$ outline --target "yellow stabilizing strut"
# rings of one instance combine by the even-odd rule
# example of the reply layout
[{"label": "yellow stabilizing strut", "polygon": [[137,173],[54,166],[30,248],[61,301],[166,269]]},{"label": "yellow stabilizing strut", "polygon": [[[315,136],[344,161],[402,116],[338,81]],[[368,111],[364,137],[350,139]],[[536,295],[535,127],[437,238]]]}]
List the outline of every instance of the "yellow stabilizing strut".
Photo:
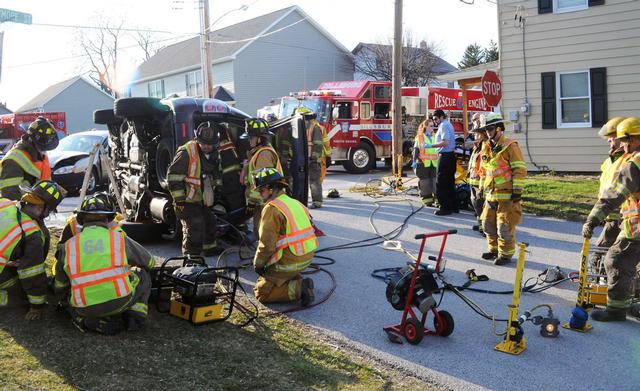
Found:
[{"label": "yellow stabilizing strut", "polygon": [[[579,272],[579,278],[578,293],[576,302],[576,306],[584,310],[585,312],[584,316],[588,317],[585,310],[591,307],[591,284],[589,284],[587,280],[588,268],[588,261],[590,242],[590,238],[584,238],[581,254],[581,260]],[[568,322],[562,325],[563,328],[575,331],[584,332],[591,330],[593,326],[585,321],[584,326],[580,328],[571,327],[570,323]]]},{"label": "yellow stabilizing strut", "polygon": [[518,243],[519,251],[516,269],[516,273],[513,292],[512,303],[509,307],[509,312],[507,328],[504,340],[495,346],[495,350],[515,355],[522,353],[526,348],[526,341],[523,330],[518,319],[521,291],[521,286],[524,269],[526,248],[528,243]]},{"label": "yellow stabilizing strut", "polygon": [[403,190],[402,173],[403,155],[398,153],[397,158],[397,166],[396,168],[397,172],[395,173],[396,181],[396,190]]}]

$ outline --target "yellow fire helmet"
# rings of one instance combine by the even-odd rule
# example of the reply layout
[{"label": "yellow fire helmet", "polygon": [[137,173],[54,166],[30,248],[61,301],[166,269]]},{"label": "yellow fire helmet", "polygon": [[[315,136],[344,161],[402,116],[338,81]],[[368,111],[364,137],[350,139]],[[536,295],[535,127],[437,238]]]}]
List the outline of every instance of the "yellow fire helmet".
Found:
[{"label": "yellow fire helmet", "polygon": [[598,135],[603,138],[606,139],[611,136],[616,134],[616,129],[619,124],[626,118],[623,117],[614,117],[605,123],[600,130],[599,129]]},{"label": "yellow fire helmet", "polygon": [[629,117],[618,124],[616,128],[616,138],[620,139],[621,138],[625,138],[631,136],[640,136],[640,118],[636,117]]}]

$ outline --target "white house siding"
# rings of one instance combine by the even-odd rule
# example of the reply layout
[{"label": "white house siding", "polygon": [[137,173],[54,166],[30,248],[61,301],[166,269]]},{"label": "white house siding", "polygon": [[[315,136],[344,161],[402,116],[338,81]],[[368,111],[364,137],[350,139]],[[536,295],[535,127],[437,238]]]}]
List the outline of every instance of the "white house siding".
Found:
[{"label": "white house siding", "polygon": [[[269,99],[278,98],[291,92],[317,88],[321,82],[339,80],[352,80],[354,71],[353,63],[349,56],[306,20],[284,30],[259,39],[240,52],[234,63],[235,93],[238,108],[252,115],[256,114],[257,109],[269,103]],[[271,29],[273,31],[299,21],[302,17],[298,12],[293,12]]]},{"label": "white house siding", "polygon": [[43,105],[43,111],[48,112],[53,112],[62,111],[66,113],[67,129],[70,133],[92,129],[107,129],[105,125],[98,125],[93,122],[93,111],[100,109],[104,109],[113,108],[114,99],[82,79],[79,79]]},{"label": "white house siding", "polygon": [[[608,150],[606,142],[598,137],[596,128],[574,128],[542,129],[541,94],[541,73],[548,72],[579,71],[606,66],[608,117],[640,115],[640,10],[640,2],[632,0],[605,0],[605,4],[573,12],[538,14],[538,0],[499,0],[500,44],[500,69],[503,85],[503,114],[519,110],[525,96],[522,30],[513,25],[517,6],[524,6],[528,100],[531,106],[531,114],[528,119],[528,130],[529,148],[534,162],[556,171],[597,171]],[[531,170],[535,170],[526,151],[525,138],[525,117],[520,115],[518,122],[522,128],[522,132],[511,135],[520,141]]]}]

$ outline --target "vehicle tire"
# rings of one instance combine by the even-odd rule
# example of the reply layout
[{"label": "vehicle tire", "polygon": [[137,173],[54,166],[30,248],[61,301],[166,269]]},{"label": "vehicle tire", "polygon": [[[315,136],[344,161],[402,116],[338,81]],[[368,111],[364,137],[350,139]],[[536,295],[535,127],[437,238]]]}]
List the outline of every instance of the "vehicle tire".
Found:
[{"label": "vehicle tire", "polygon": [[93,113],[93,120],[95,124],[111,124],[116,122],[116,118],[113,109],[106,109],[104,110],[95,110]]},{"label": "vehicle tire", "polygon": [[162,236],[163,239],[169,241],[182,241],[182,225],[180,221],[177,217],[174,217],[174,224],[166,224],[165,227],[166,229]]},{"label": "vehicle tire", "polygon": [[86,194],[94,194],[99,186],[99,177],[97,171],[98,170],[94,167],[91,172],[87,185]]},{"label": "vehicle tire", "polygon": [[454,330],[455,323],[451,314],[446,311],[438,311],[441,319],[442,319],[444,324],[439,324],[437,316],[434,316],[434,327],[436,331],[436,334],[442,337],[446,337],[450,335]]},{"label": "vehicle tire", "polygon": [[373,167],[375,167],[375,152],[371,146],[365,142],[361,142],[357,147],[350,150],[348,160],[343,163],[344,168],[350,173],[357,174],[362,174],[368,172]]},{"label": "vehicle tire", "polygon": [[424,336],[424,328],[421,323],[421,322],[414,318],[407,318],[404,325],[403,329],[403,333],[406,339],[409,344],[415,345],[419,344],[422,340]]},{"label": "vehicle tire", "polygon": [[170,109],[167,105],[162,104],[158,98],[138,97],[126,98],[117,99],[114,103],[114,115],[120,117],[139,117],[150,116],[169,113]]},{"label": "vehicle tire", "polygon": [[138,242],[149,242],[158,241],[165,229],[165,224],[152,222],[146,223],[125,221],[120,224],[122,228],[128,237]]},{"label": "vehicle tire", "polygon": [[174,157],[173,146],[172,140],[166,138],[161,140],[158,144],[156,151],[155,160],[155,166],[157,178],[160,185],[163,189],[168,190],[168,183],[167,179],[168,167],[172,162]]}]

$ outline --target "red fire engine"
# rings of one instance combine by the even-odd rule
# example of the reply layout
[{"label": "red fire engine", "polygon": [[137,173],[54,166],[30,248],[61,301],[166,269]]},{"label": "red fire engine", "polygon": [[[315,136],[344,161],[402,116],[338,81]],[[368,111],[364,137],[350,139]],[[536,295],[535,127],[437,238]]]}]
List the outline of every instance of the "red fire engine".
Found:
[{"label": "red fire engine", "polygon": [[[324,126],[331,141],[332,153],[332,160],[342,163],[346,170],[352,173],[364,173],[375,166],[376,159],[386,159],[391,157],[392,134],[391,130],[392,84],[388,81],[340,81],[322,83],[316,90],[294,93],[281,99],[279,117],[283,118],[291,115],[297,107],[304,106],[316,113],[318,121]],[[424,87],[403,87],[402,92],[404,153],[410,153],[415,129],[429,112],[438,108],[452,113],[454,126],[458,132],[462,132],[462,124],[454,120],[458,117],[461,121],[462,99],[462,91],[455,89]],[[490,111],[480,91],[471,90],[467,92],[468,106],[470,111]]]},{"label": "red fire engine", "polygon": [[39,112],[37,113],[17,113],[0,115],[0,156],[3,156],[20,138],[34,120],[39,116],[43,116],[52,121],[61,138],[67,135],[66,112]]}]

